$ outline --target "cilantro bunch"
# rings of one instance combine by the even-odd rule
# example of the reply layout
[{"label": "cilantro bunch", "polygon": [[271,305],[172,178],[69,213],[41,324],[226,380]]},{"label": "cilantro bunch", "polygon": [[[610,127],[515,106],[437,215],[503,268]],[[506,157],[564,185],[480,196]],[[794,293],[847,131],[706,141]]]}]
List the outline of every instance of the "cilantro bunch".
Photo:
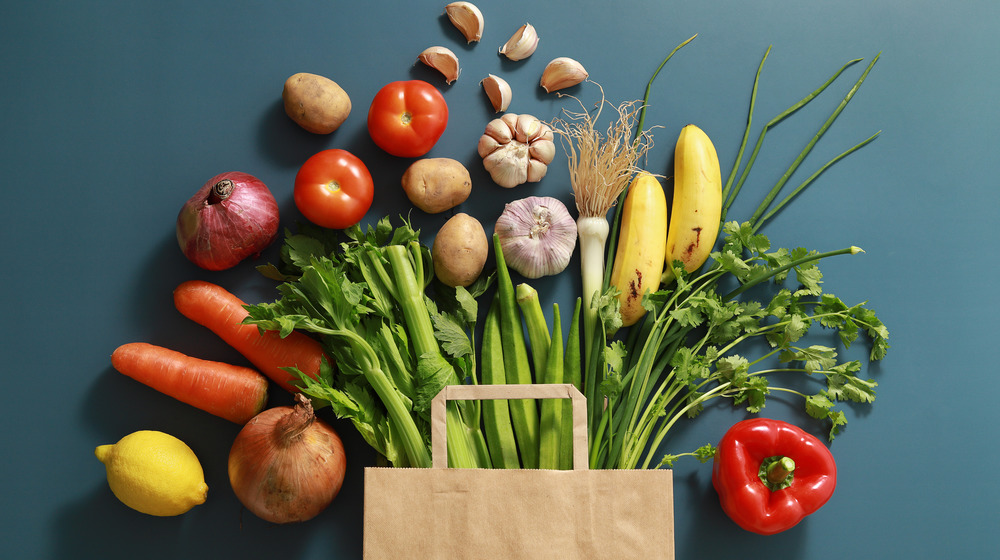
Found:
[{"label": "cilantro bunch", "polygon": [[[772,250],[770,240],[758,230],[808,186],[828,167],[876,138],[877,133],[828,161],[776,204],[777,197],[803,161],[857,91],[879,57],[875,57],[835,109],[744,223],[724,219],[748,176],[767,131],[823,92],[854,60],[841,67],[828,81],[764,125],[742,173],[740,167],[751,129],[756,91],[766,53],[755,78],[746,129],[734,164],[723,191],[724,204],[720,246],[700,273],[682,273],[674,283],[644,297],[645,318],[622,337],[615,337],[620,326],[615,289],[606,282],[598,301],[606,343],[587,372],[587,398],[603,404],[590,407],[590,468],[644,468],[671,466],[679,456],[693,456],[704,462],[711,459],[715,450],[710,444],[693,451],[656,457],[670,430],[680,419],[696,417],[711,399],[725,398],[753,413],[761,411],[771,393],[780,392],[801,397],[808,415],[829,422],[829,439],[833,439],[848,420],[837,404],[845,401],[872,403],[877,382],[858,376],[863,366],[858,360],[844,361],[834,347],[800,343],[814,325],[833,331],[846,350],[864,333],[870,344],[869,360],[881,360],[889,349],[887,328],[865,303],[850,305],[823,290],[819,261],[833,256],[860,253],[860,248],[853,247],[822,253],[802,248]],[[817,381],[816,390],[805,392],[781,381],[797,374]],[[765,343],[766,353],[752,359],[741,353],[757,340]],[[768,297],[753,300],[748,294],[761,292]],[[613,241],[608,248],[609,259],[616,249]],[[736,283],[734,290],[721,288],[726,283]]]}]

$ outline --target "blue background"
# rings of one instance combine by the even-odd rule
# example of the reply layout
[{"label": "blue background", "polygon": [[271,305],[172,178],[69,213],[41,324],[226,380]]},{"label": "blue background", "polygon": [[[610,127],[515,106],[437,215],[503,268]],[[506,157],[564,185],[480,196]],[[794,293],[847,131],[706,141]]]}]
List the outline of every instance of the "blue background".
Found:
[{"label": "blue background", "polygon": [[[368,162],[378,188],[368,219],[410,211],[398,179],[409,162],[384,155],[368,139],[364,116],[375,91],[389,81],[419,77],[440,86],[452,110],[449,128],[430,155],[460,159],[473,173],[474,193],[459,209],[477,216],[489,230],[506,201],[538,193],[573,203],[562,151],[543,182],[508,191],[489,182],[474,147],[492,112],[478,83],[489,72],[508,78],[515,92],[510,111],[552,119],[571,104],[536,87],[544,63],[558,55],[577,58],[614,103],[641,98],[647,79],[668,51],[695,32],[699,37],[675,56],[655,83],[646,124],[659,126],[646,168],[667,176],[675,136],[683,124],[696,123],[714,139],[726,176],[742,136],[753,75],[768,45],[773,47],[762,76],[755,124],[759,126],[810,91],[849,59],[862,58],[826,94],[772,131],[732,217],[746,217],[873,57],[882,55],[867,81],[791,184],[842,150],[882,129],[879,139],[832,168],[764,230],[775,245],[828,250],[858,244],[867,253],[824,262],[825,288],[849,302],[868,301],[892,332],[889,356],[863,371],[880,384],[872,407],[846,407],[850,424],[831,446],[839,465],[839,484],[831,502],[791,531],[767,538],[740,531],[720,510],[707,465],[682,460],[675,469],[676,546],[678,558],[980,558],[994,555],[1000,498],[995,401],[1000,385],[992,359],[996,333],[997,130],[1000,77],[996,38],[1000,7],[994,0],[704,1],[480,1],[487,27],[481,43],[468,46],[441,15],[444,2],[283,1],[7,2],[0,11],[0,170],[5,193],[2,211],[3,355],[0,556],[7,558],[360,558],[363,468],[375,458],[348,425],[337,422],[351,457],[341,497],[317,519],[295,526],[268,526],[240,509],[225,476],[226,453],[239,428],[154,392],[112,371],[108,356],[122,342],[147,341],[206,358],[245,363],[219,340],[173,310],[171,290],[184,279],[203,278],[223,285],[251,302],[274,299],[273,285],[258,276],[249,260],[226,272],[202,272],[183,258],[174,238],[174,219],[183,202],[212,175],[236,169],[258,175],[275,192],[286,228],[299,219],[290,190],[298,165],[321,148],[349,148]],[[93,449],[138,429],[160,429],[184,439],[201,458],[211,490],[207,503],[178,518],[153,518],[130,510],[113,498]],[[300,70],[325,75],[343,85],[355,110],[340,130],[326,137],[307,134],[284,116],[279,95],[284,79]],[[722,402],[674,431],[665,448],[678,453],[718,439],[744,412]],[[464,73],[452,86],[413,60],[430,45],[447,45],[459,55]],[[513,65],[495,51],[526,20],[536,26],[542,41],[534,57]],[[580,290],[576,258],[565,274],[535,283],[545,301],[567,301]],[[820,435],[825,428],[803,416],[795,399],[777,397],[762,414],[794,421]],[[428,242],[447,216],[413,213]],[[571,90],[590,104],[599,98],[593,84]],[[863,358],[866,350],[859,344],[846,355]],[[275,260],[277,243],[260,260]]]}]

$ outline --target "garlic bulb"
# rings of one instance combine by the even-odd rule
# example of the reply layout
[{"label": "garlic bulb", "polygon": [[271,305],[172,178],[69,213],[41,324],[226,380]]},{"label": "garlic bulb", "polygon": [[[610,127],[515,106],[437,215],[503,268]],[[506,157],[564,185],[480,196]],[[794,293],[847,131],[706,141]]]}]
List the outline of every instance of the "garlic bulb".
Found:
[{"label": "garlic bulb", "polygon": [[500,112],[506,111],[512,99],[512,91],[510,86],[507,81],[493,74],[489,74],[488,77],[482,80],[481,84],[495,111]]},{"label": "garlic bulb", "polygon": [[531,24],[527,23],[519,28],[504,45],[500,47],[499,53],[505,55],[510,61],[518,61],[527,58],[533,54],[537,47],[539,39],[535,29]]},{"label": "garlic bulb", "polygon": [[458,59],[454,52],[447,48],[442,46],[434,46],[426,49],[419,54],[418,60],[428,66],[437,70],[445,77],[446,81],[449,85],[459,77],[461,71]]},{"label": "garlic bulb", "polygon": [[483,159],[485,168],[495,183],[503,188],[512,188],[526,182],[538,182],[546,175],[548,165],[554,159],[555,151],[552,129],[532,115],[507,113],[501,117],[493,120],[488,124],[478,143],[478,153]]},{"label": "garlic bulb", "polygon": [[444,9],[450,21],[463,35],[466,39],[468,43],[476,42],[481,39],[484,28],[484,18],[480,10],[474,4],[464,1],[450,2]]},{"label": "garlic bulb", "polygon": [[578,226],[564,204],[556,198],[532,196],[506,204],[505,209],[497,221],[494,230],[500,241],[506,264],[526,278],[531,279],[558,274],[567,268],[576,244]]},{"label": "garlic bulb", "polygon": [[590,76],[581,63],[573,59],[566,57],[558,57],[549,62],[544,69],[540,82],[541,87],[548,93],[576,85],[584,81]]}]

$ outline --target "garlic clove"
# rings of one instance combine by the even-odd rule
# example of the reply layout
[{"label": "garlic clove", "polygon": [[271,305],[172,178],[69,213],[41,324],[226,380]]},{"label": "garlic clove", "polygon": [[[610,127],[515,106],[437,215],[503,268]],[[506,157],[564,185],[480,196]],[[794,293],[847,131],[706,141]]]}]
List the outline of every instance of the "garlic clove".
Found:
[{"label": "garlic clove", "polygon": [[462,34],[466,38],[468,43],[477,42],[481,39],[484,28],[484,18],[480,10],[473,3],[462,1],[449,3],[445,8],[445,12],[451,22]]},{"label": "garlic clove", "polygon": [[419,54],[418,60],[440,72],[445,77],[447,85],[453,83],[459,76],[461,71],[458,59],[454,52],[447,48],[442,46],[434,46],[426,49]]},{"label": "garlic clove", "polygon": [[512,143],[501,147],[484,157],[484,167],[496,184],[504,188],[513,188],[528,181],[528,159],[518,152],[521,151],[516,144]]},{"label": "garlic clove", "polygon": [[515,139],[521,142],[530,143],[538,139],[542,139],[547,131],[550,132],[549,127],[535,117],[527,114],[519,115],[514,126],[515,130]]},{"label": "garlic clove", "polygon": [[509,113],[498,119],[494,119],[488,123],[485,130],[485,134],[496,140],[499,144],[506,144],[513,140],[513,126],[508,121],[512,118],[516,121],[517,116]]},{"label": "garlic clove", "polygon": [[542,180],[546,175],[548,166],[547,163],[534,159],[530,159],[528,165],[526,172],[526,182],[537,182]]},{"label": "garlic clove", "polygon": [[495,111],[500,112],[506,111],[511,101],[512,95],[511,89],[507,81],[493,74],[489,74],[487,78],[483,79],[481,83]]},{"label": "garlic clove", "polygon": [[532,196],[506,204],[504,210],[496,222],[494,230],[499,238],[505,259],[509,267],[529,279],[558,274],[568,266],[576,245],[577,225],[564,204],[556,198]]},{"label": "garlic clove", "polygon": [[500,148],[502,144],[495,138],[488,134],[482,134],[477,145],[477,150],[480,157],[484,158],[495,151]]},{"label": "garlic clove", "polygon": [[516,61],[522,60],[532,55],[536,50],[539,38],[535,29],[531,24],[527,23],[519,28],[504,45],[500,47],[499,53],[505,55],[509,60]]},{"label": "garlic clove", "polygon": [[541,87],[548,93],[576,85],[584,81],[590,76],[581,63],[571,58],[565,57],[558,57],[549,62],[543,71],[540,83]]},{"label": "garlic clove", "polygon": [[529,155],[532,159],[537,160],[541,163],[547,165],[553,161],[555,154],[555,144],[551,139],[547,140],[542,139],[531,143],[529,147]]},{"label": "garlic clove", "polygon": [[516,135],[516,131],[519,114],[508,113],[501,116],[499,120],[507,126],[510,134],[511,139],[514,139]]}]

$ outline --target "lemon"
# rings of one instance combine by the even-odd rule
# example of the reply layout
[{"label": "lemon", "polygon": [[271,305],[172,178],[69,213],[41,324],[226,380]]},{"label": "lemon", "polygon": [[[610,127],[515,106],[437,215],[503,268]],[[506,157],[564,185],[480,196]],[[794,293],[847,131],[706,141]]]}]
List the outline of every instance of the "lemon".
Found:
[{"label": "lemon", "polygon": [[114,495],[126,505],[140,512],[156,516],[173,516],[182,514],[205,501],[208,489],[201,464],[192,450],[178,438],[159,431],[141,430],[125,436],[116,443],[98,446],[95,450],[95,456],[106,466],[107,480]]}]

